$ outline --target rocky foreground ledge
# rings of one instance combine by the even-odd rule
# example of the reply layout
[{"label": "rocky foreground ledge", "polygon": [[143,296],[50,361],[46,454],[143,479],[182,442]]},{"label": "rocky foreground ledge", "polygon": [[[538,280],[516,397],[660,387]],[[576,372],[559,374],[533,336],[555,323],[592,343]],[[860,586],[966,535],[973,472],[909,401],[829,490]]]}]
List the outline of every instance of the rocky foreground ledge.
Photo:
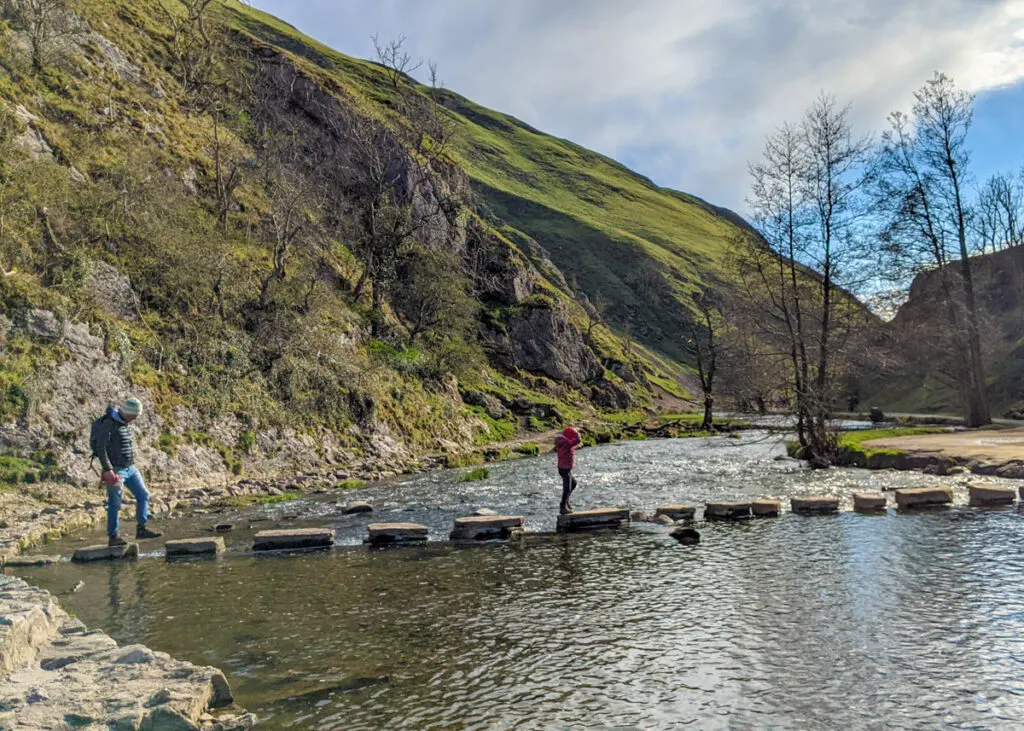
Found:
[{"label": "rocky foreground ledge", "polygon": [[104,632],[88,630],[80,621],[69,616],[48,592],[34,587],[17,578],[0,575],[0,729],[7,731],[38,731],[56,729],[180,731],[225,731],[250,728],[256,721],[254,715],[224,712],[217,718],[209,711],[230,707],[233,701],[225,675],[213,667],[198,667],[139,645],[121,647]]}]

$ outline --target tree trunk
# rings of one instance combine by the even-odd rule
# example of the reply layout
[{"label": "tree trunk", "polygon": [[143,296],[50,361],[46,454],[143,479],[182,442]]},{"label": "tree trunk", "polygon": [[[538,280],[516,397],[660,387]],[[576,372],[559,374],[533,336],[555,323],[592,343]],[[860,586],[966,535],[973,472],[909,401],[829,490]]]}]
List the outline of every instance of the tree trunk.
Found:
[{"label": "tree trunk", "polygon": [[713,404],[714,400],[713,395],[710,391],[705,391],[704,396],[704,411],[701,429],[704,431],[711,431],[713,427]]}]

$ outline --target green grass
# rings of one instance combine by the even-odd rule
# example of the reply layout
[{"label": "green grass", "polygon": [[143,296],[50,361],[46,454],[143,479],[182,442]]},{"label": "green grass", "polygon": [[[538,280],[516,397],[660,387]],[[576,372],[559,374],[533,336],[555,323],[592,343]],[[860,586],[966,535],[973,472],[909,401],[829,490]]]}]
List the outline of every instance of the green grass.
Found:
[{"label": "green grass", "polygon": [[491,474],[486,467],[479,467],[463,475],[461,482],[476,482],[488,480]]},{"label": "green grass", "polygon": [[[913,428],[894,428],[855,430],[841,432],[838,437],[837,447],[843,456],[843,462],[861,464],[872,457],[885,456],[899,456],[905,454],[903,450],[888,448],[875,448],[864,446],[865,442],[876,440],[933,434],[948,433],[948,429],[937,427],[915,427]],[[790,456],[799,457],[802,451],[798,442],[787,442],[787,451]]]},{"label": "green grass", "polygon": [[345,480],[339,482],[335,485],[336,489],[346,490],[347,489],[359,489],[365,487],[366,483],[360,480]]},{"label": "green grass", "polygon": [[531,443],[516,446],[513,450],[516,454],[531,457],[539,455],[541,450],[540,446],[536,444]]}]

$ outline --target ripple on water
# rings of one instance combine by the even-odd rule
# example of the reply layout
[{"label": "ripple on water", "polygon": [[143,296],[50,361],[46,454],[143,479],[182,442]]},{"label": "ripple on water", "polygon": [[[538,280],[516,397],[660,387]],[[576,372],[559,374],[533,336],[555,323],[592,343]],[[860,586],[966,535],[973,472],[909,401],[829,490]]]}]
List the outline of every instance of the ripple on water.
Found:
[{"label": "ripple on water", "polygon": [[[645,526],[613,535],[544,537],[517,544],[461,548],[442,543],[385,552],[356,548],[290,557],[225,556],[218,561],[39,568],[25,571],[26,577],[60,593],[84,578],[84,589],[60,598],[86,622],[107,629],[120,641],[139,641],[197,662],[224,667],[242,704],[268,717],[266,728],[673,728],[689,724],[695,728],[1015,728],[1024,716],[1024,556],[1019,512],[960,509],[912,515],[802,517],[706,526],[701,546],[680,547],[660,528]],[[581,503],[651,508],[664,503],[816,493],[848,497],[853,490],[936,483],[937,477],[849,470],[810,472],[778,457],[778,441],[715,439],[628,444],[580,452]],[[482,506],[525,515],[531,529],[550,529],[558,499],[549,458],[493,466],[488,484],[457,483],[457,475],[426,475],[357,493],[380,508],[372,520],[394,513],[429,524],[435,538],[447,532],[454,516]],[[314,501],[286,506],[304,519],[333,522],[343,542],[357,543],[365,533],[366,517],[334,515],[334,504]],[[227,538],[235,551],[252,538],[242,529]],[[209,517],[171,526],[172,531],[197,531]],[[276,521],[282,514],[277,506],[260,511]]]}]

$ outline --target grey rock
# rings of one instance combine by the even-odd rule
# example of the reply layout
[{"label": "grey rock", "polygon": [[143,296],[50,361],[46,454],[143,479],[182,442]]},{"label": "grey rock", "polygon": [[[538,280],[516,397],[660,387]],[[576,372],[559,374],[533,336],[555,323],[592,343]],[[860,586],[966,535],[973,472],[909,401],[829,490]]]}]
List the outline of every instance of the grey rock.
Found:
[{"label": "grey rock", "polygon": [[84,280],[83,288],[95,306],[105,312],[130,321],[137,321],[142,300],[132,287],[130,278],[105,261],[96,260],[91,262]]},{"label": "grey rock", "polygon": [[354,502],[345,506],[342,512],[347,515],[352,514],[369,513],[374,511],[372,505],[366,502]]},{"label": "grey rock", "polygon": [[27,312],[24,325],[27,333],[32,338],[48,342],[55,342],[60,340],[64,331],[64,325],[50,310],[34,309]]}]

